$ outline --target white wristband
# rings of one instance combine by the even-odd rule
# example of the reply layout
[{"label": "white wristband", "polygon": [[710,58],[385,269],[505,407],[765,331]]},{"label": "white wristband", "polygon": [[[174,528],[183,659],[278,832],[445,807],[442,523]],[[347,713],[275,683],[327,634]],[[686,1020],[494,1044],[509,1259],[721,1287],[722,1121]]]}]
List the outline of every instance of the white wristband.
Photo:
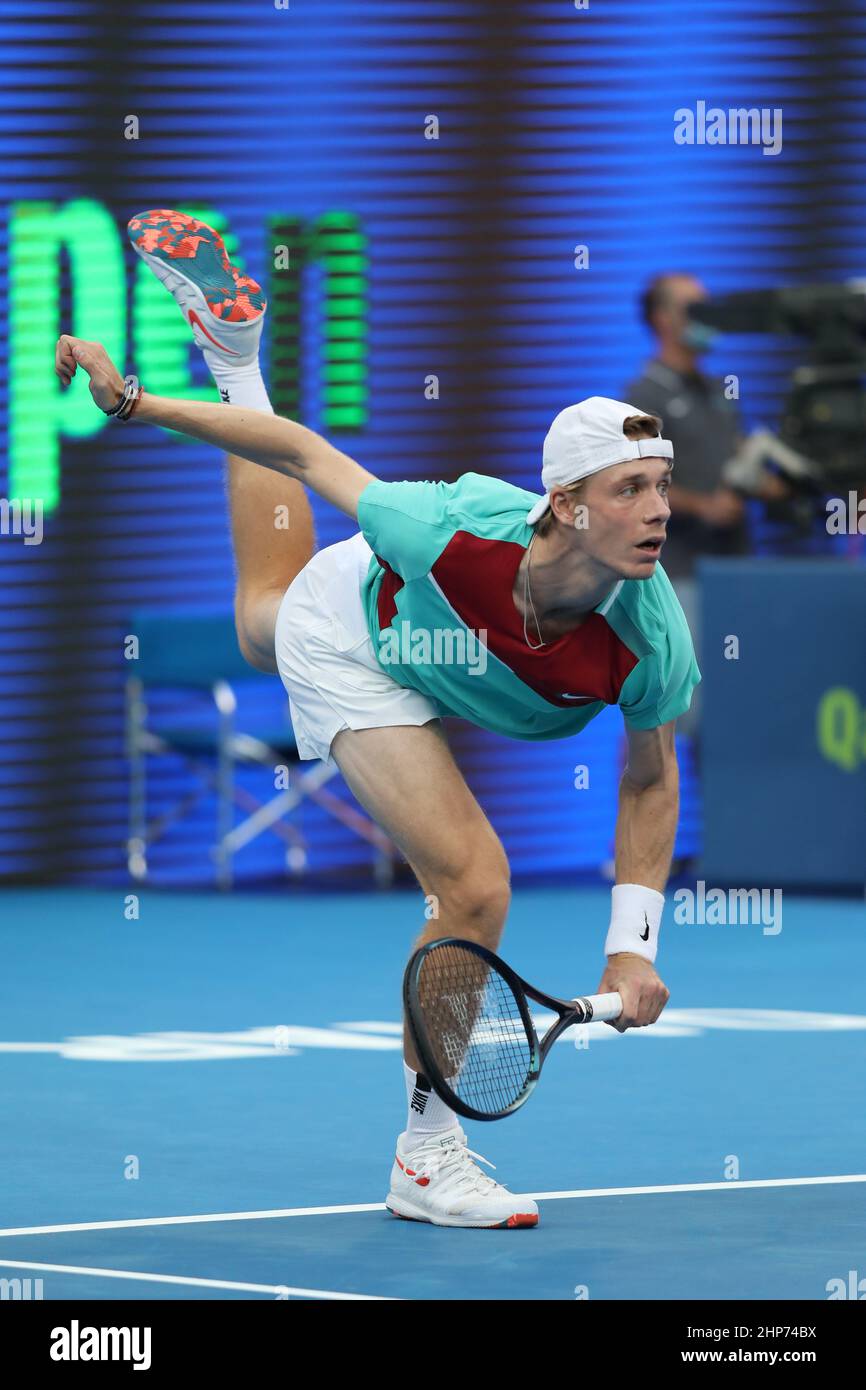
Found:
[{"label": "white wristband", "polygon": [[616,884],[612,890],[612,904],[611,919],[605,945],[605,954],[609,956],[622,952],[637,954],[654,963],[656,957],[660,924],[665,900],[663,894],[650,888],[635,884]]}]

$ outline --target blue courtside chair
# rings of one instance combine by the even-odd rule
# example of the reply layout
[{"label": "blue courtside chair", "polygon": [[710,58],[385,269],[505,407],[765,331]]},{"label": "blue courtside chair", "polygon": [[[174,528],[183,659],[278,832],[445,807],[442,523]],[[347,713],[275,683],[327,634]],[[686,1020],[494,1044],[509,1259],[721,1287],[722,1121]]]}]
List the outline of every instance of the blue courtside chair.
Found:
[{"label": "blue courtside chair", "polygon": [[[285,842],[287,868],[297,874],[306,870],[307,854],[304,838],[289,818],[306,798],[313,800],[372,846],[375,878],[383,886],[392,882],[395,846],[369,818],[324,789],[338,771],[331,763],[313,762],[302,772],[286,706],[283,720],[250,729],[237,728],[237,685],[263,679],[240,655],[232,613],[163,609],[134,612],[127,632],[138,639],[138,659],[129,660],[125,692],[126,749],[130,764],[127,858],[130,875],[141,882],[148,878],[148,850],[210,790],[217,792],[216,839],[212,850],[219,887],[231,887],[235,853],[267,830]],[[147,759],[170,755],[182,756],[193,778],[193,789],[165,813],[149,821],[147,811]],[[289,785],[264,803],[236,785],[235,768],[238,763],[257,764],[271,773],[277,765],[289,766]],[[181,697],[172,716],[151,719],[147,694],[177,692]],[[235,824],[236,807],[243,817]]]}]

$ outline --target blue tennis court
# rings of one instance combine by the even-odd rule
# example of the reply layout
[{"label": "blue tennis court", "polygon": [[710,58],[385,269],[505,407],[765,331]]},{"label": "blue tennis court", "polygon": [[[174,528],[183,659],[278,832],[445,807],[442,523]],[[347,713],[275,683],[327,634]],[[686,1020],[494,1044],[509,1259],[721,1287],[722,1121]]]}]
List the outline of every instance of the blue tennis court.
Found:
[{"label": "blue tennis court", "polygon": [[[620,1035],[598,1023],[556,1045],[535,1095],[518,1115],[496,1124],[466,1124],[470,1146],[497,1165],[496,1178],[540,1198],[539,1228],[513,1232],[446,1229],[397,1220],[383,1208],[396,1134],[404,1125],[399,999],[404,956],[422,915],[419,894],[190,894],[144,891],[138,921],[125,920],[122,892],[32,889],[4,893],[2,956],[0,1278],[36,1281],[44,1299],[320,1298],[435,1299],[827,1299],[829,1282],[862,1270],[866,1225],[866,1125],[862,1097],[866,1021],[861,986],[866,959],[861,901],[784,896],[781,931],[767,935],[761,925],[668,925],[662,970],[672,998],[657,1026]],[[502,951],[517,970],[554,994],[591,992],[598,984],[607,890],[518,889]]]},{"label": "blue tennis court", "polygon": [[[0,165],[0,1305],[15,1301],[18,1364],[110,1360],[240,1385],[287,1334],[275,1301],[466,1303],[585,1302],[617,1329],[579,1342],[581,1371],[690,1357],[694,1312],[750,1358],[751,1322],[815,1335],[821,1303],[866,1300],[866,269],[866,9],[849,3],[503,0],[273,0],[71,0],[52,6],[1,0],[4,125]],[[591,1023],[569,1029],[537,1064],[562,1001],[602,993]],[[502,1120],[454,1123],[473,1087]],[[834,1306],[820,1357],[845,1354]],[[407,974],[404,1065],[404,971],[421,933],[431,952]],[[430,958],[443,963],[438,992],[420,979]],[[492,988],[489,948],[506,963]]]}]

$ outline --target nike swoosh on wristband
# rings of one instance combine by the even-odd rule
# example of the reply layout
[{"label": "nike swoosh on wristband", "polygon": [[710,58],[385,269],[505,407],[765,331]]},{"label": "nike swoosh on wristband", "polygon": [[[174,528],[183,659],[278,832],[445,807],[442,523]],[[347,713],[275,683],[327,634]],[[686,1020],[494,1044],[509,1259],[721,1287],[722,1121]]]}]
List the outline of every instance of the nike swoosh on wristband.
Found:
[{"label": "nike swoosh on wristband", "polygon": [[240,354],[228,348],[211,334],[205,325],[200,319],[196,311],[192,309],[188,311],[188,318],[191,325],[198,326],[205,335],[216,346],[222,351],[229,355],[240,355]]},{"label": "nike swoosh on wristband", "polygon": [[645,914],[646,932],[639,934],[641,940],[648,941],[650,933],[650,929],[646,913]]}]

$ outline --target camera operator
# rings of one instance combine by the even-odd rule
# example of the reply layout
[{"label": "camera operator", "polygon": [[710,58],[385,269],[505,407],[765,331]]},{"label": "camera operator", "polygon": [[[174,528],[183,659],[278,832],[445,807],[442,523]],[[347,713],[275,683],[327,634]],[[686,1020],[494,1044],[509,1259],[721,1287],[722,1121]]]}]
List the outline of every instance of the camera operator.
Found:
[{"label": "camera operator", "polygon": [[[715,341],[715,331],[688,319],[688,306],[709,296],[697,278],[686,274],[664,274],[654,277],[641,296],[641,316],[656,338],[657,350],[639,378],[625,388],[625,398],[640,409],[662,417],[667,435],[673,441],[675,466],[670,493],[671,517],[661,563],[679,592],[680,581],[692,581],[698,555],[737,555],[747,551],[744,505],[741,495],[723,482],[722,471],[743,443],[744,432],[736,402],[726,398],[722,382],[701,372],[699,358]],[[692,625],[690,608],[682,604]]]},{"label": "camera operator", "polygon": [[[715,330],[688,317],[689,305],[708,299],[708,292],[697,278],[687,273],[662,273],[650,280],[639,301],[643,320],[656,338],[657,350],[640,377],[625,388],[624,398],[640,409],[663,419],[665,434],[674,444],[674,473],[669,495],[671,514],[661,563],[672,582],[688,622],[700,664],[699,611],[695,567],[698,556],[732,556],[748,552],[744,493],[770,501],[790,495],[786,481],[765,470],[755,456],[759,435],[746,436],[736,401],[727,398],[722,380],[703,373],[698,361],[719,336]],[[698,727],[701,687],[696,689],[689,712],[677,723],[681,732],[694,736]],[[743,479],[735,489],[725,479],[731,474]]]}]

